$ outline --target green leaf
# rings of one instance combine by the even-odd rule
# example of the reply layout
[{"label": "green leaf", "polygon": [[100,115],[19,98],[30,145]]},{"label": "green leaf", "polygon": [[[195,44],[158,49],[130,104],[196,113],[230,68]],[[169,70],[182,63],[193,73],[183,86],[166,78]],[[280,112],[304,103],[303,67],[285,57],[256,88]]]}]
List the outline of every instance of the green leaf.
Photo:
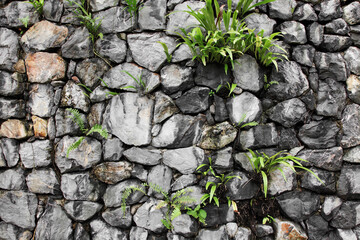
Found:
[{"label": "green leaf", "polygon": [[268,179],[266,173],[263,171],[261,171],[262,176],[263,180],[263,187],[265,199],[267,197],[268,181]]},{"label": "green leaf", "polygon": [[67,152],[66,157],[68,158],[71,151],[72,151],[79,147],[79,146],[82,142],[84,139],[84,137],[79,137],[75,142],[71,144],[67,150]]}]

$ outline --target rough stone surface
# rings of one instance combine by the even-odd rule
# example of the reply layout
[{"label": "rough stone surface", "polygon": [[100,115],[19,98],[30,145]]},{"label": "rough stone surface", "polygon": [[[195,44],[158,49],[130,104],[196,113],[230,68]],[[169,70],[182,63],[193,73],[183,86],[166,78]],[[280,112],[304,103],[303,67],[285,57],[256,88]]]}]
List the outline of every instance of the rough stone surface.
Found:
[{"label": "rough stone surface", "polygon": [[97,18],[102,19],[100,29],[101,32],[105,34],[110,33],[116,33],[123,32],[131,30],[134,26],[136,22],[131,16],[129,12],[125,9],[125,6],[116,6],[101,12],[94,14],[94,17]]},{"label": "rough stone surface", "polygon": [[101,194],[101,188],[99,184],[95,179],[91,178],[89,172],[84,172],[80,173],[67,173],[62,175],[61,180],[61,190],[63,194],[65,199],[70,200],[78,200],[97,201]]},{"label": "rough stone surface", "polygon": [[52,86],[48,84],[32,84],[30,88],[30,94],[28,104],[31,110],[31,113],[39,117],[50,117],[52,114],[52,109],[54,106],[54,95],[55,97],[54,91]]},{"label": "rough stone surface", "polygon": [[308,147],[314,149],[329,148],[333,147],[337,145],[337,136],[339,129],[336,123],[332,121],[328,120],[321,121],[312,121],[309,123],[302,126],[299,131],[299,139]]},{"label": "rough stone surface", "polygon": [[122,230],[108,225],[104,222],[101,220],[97,219],[92,221],[91,220],[90,224],[92,239],[95,240],[110,239],[127,240],[127,234],[123,231]]},{"label": "rough stone surface", "polygon": [[201,229],[199,232],[197,239],[202,240],[211,239],[215,239],[228,240],[228,237],[226,231],[225,226],[221,226],[220,228],[214,229]]},{"label": "rough stone surface", "polygon": [[17,52],[18,52],[20,46],[19,45],[19,37],[17,33],[9,29],[5,28],[0,28],[0,47],[1,51],[0,58],[0,69],[9,70],[9,71],[13,70],[13,66],[18,60]]},{"label": "rough stone surface", "polygon": [[194,87],[185,93],[177,99],[176,99],[175,103],[182,113],[187,114],[194,114],[202,112],[208,109],[210,105],[210,97],[209,95],[210,89],[209,89],[205,87]]},{"label": "rough stone surface", "polygon": [[270,124],[260,125],[256,126],[248,130],[244,131],[244,130],[239,133],[237,140],[237,145],[240,149],[245,150],[249,148],[251,149],[255,149],[268,147],[275,146],[278,144],[278,134],[274,123],[268,123]]},{"label": "rough stone surface", "polygon": [[[229,114],[230,119],[233,124],[238,124],[243,119],[242,123],[248,123],[254,121],[258,121],[262,113],[262,108],[260,100],[254,95],[248,92],[243,92],[243,93],[239,95],[229,99],[226,104]],[[245,119],[244,117],[245,114]]]},{"label": "rough stone surface", "polygon": [[50,141],[48,140],[37,140],[31,143],[27,142],[25,142],[20,144],[20,148],[19,151],[20,157],[23,164],[26,168],[30,168],[43,167],[48,166],[51,162],[51,158],[52,146]]},{"label": "rough stone surface", "polygon": [[127,48],[126,43],[125,41],[118,38],[116,34],[108,34],[103,37],[103,39],[98,39],[96,42],[95,46],[100,55],[116,63],[121,63],[125,60],[126,56],[126,52]]},{"label": "rough stone surface", "polygon": [[168,96],[165,94],[161,92],[157,92],[156,91],[155,96],[154,116],[153,119],[154,123],[160,123],[162,122],[176,113],[180,111],[179,110],[176,105],[174,101]]},{"label": "rough stone surface", "polygon": [[343,136],[341,140],[341,146],[345,148],[347,148],[355,146],[360,144],[360,128],[358,124],[360,120],[360,106],[356,104],[351,104],[347,106],[346,106],[343,112],[342,122],[343,132]]},{"label": "rough stone surface", "polygon": [[343,17],[346,22],[350,25],[360,24],[360,3],[355,1],[344,7],[343,8]]},{"label": "rough stone surface", "polygon": [[183,148],[172,150],[168,150],[164,152],[163,157],[163,163],[168,166],[175,169],[181,173],[183,174],[187,174],[194,173],[197,167],[204,161],[205,157],[204,151],[200,148],[196,147],[189,147],[187,148]]},{"label": "rough stone surface", "polygon": [[336,182],[335,173],[319,169],[314,168],[310,168],[310,170],[316,174],[323,182],[323,184],[312,174],[310,172],[306,172],[303,177],[302,180],[301,186],[306,189],[319,193],[328,194],[332,194],[336,192]]},{"label": "rough stone surface", "polygon": [[313,65],[313,61],[315,53],[315,49],[313,46],[309,45],[298,45],[293,48],[292,56],[294,60],[300,64],[310,67]]},{"label": "rough stone surface", "polygon": [[339,197],[335,196],[326,196],[324,202],[322,206],[321,213],[321,214],[324,219],[328,221],[331,220],[338,211],[340,208],[343,202]]},{"label": "rough stone surface", "polygon": [[110,1],[98,0],[91,0],[90,3],[90,5],[93,11],[98,11],[106,9],[110,7],[117,6],[119,2],[119,0]]},{"label": "rough stone surface", "polygon": [[130,162],[139,163],[137,164],[147,165],[151,166],[160,164],[162,158],[161,151],[156,149],[151,149],[143,148],[133,147],[129,149],[128,149],[123,152],[123,154]]},{"label": "rough stone surface", "polygon": [[344,58],[351,72],[357,75],[360,75],[360,49],[356,47],[350,47],[345,51]]},{"label": "rough stone surface", "polygon": [[[159,186],[165,193],[168,193],[170,189],[171,185],[172,173],[172,169],[167,166],[163,165],[158,165],[153,167],[152,167],[148,174],[148,179],[147,181],[152,184]],[[150,188],[148,192],[148,195],[152,196],[158,199],[164,199],[164,198],[163,194],[157,192]]]},{"label": "rough stone surface", "polygon": [[[256,92],[260,91],[263,87],[264,83],[264,74],[257,62],[256,59],[249,55],[246,55],[246,54],[235,60],[239,63],[235,65],[233,70],[234,78],[234,83],[238,86],[244,90],[250,91],[252,92]],[[249,16],[254,16],[254,14],[253,14]]]},{"label": "rough stone surface", "polygon": [[108,66],[104,61],[98,58],[93,58],[89,59],[86,59],[77,64],[76,69],[76,74],[80,79],[84,85],[85,85],[91,89],[93,89],[97,86],[100,81],[99,79],[102,78],[103,74],[107,71],[109,67]]},{"label": "rough stone surface", "polygon": [[130,228],[132,223],[132,216],[130,212],[130,207],[126,207],[125,213],[124,213],[122,208],[109,208],[105,210],[102,214],[103,219],[109,224],[114,227],[126,228]]},{"label": "rough stone surface", "polygon": [[124,180],[130,178],[133,168],[132,164],[126,161],[121,161],[117,162],[109,162],[100,164],[95,167],[94,167],[93,171],[97,178],[98,179],[103,182],[109,184],[114,184]]},{"label": "rough stone surface", "polygon": [[220,149],[226,146],[231,143],[235,140],[237,134],[237,130],[232,125],[227,122],[223,122],[213,126],[205,126],[202,133],[200,141],[198,145],[200,147],[203,149],[211,149],[213,150]]},{"label": "rough stone surface", "polygon": [[303,119],[304,115],[307,111],[305,104],[300,100],[297,98],[292,98],[294,99],[287,100],[280,103],[268,110],[268,112],[270,119],[286,127],[291,127],[295,125]]},{"label": "rough stone surface", "polygon": [[25,85],[24,81],[23,76],[17,73],[11,74],[7,72],[3,71],[0,71],[0,94],[4,96],[12,96],[22,94],[24,91]]},{"label": "rough stone surface", "polygon": [[350,31],[350,29],[348,25],[347,24],[344,19],[340,18],[338,19],[336,19],[325,25],[325,33],[335,34],[340,35],[348,35]]},{"label": "rough stone surface", "polygon": [[20,42],[23,48],[26,52],[33,51],[31,52],[50,50],[48,49],[60,47],[64,42],[68,34],[68,29],[62,26],[58,26],[48,21],[43,21],[39,22],[32,26],[21,38]]},{"label": "rough stone surface", "polygon": [[320,3],[320,12],[318,15],[320,21],[327,21],[341,17],[342,17],[343,11],[340,5],[340,0],[325,0]]},{"label": "rough stone surface", "polygon": [[337,228],[348,229],[352,228],[356,226],[360,223],[360,206],[358,202],[350,201],[348,201],[343,203],[338,211],[330,222],[330,226]]},{"label": "rough stone surface", "polygon": [[275,198],[279,204],[282,211],[291,219],[296,222],[299,222],[305,220],[310,217],[313,213],[319,209],[320,205],[320,199],[319,195],[306,191],[300,192],[298,191],[291,192],[285,193]]},{"label": "rough stone surface", "polygon": [[102,207],[102,205],[98,203],[94,202],[84,201],[69,201],[64,204],[64,208],[66,212],[70,215],[70,217],[76,221],[85,221],[89,219],[97,213]]},{"label": "rough stone surface", "polygon": [[34,193],[45,194],[59,194],[60,192],[60,185],[56,175],[55,171],[51,169],[33,169],[31,173],[26,177],[26,183],[30,192]]},{"label": "rough stone surface", "polygon": [[283,35],[284,36],[284,40],[286,43],[293,44],[305,44],[307,41],[307,39],[305,27],[304,25],[298,22],[294,21],[289,21],[282,23],[279,27],[279,29]]},{"label": "rough stone surface", "polygon": [[[286,177],[286,182],[280,170],[275,170],[270,173],[269,176],[268,191],[269,195],[273,195],[273,196],[289,191],[293,190],[296,186],[296,174],[293,170],[288,167],[280,166],[282,168],[284,176]],[[288,163],[292,165],[294,164],[290,163]]]},{"label": "rough stone surface", "polygon": [[316,52],[315,55],[314,61],[319,73],[319,78],[321,79],[325,79],[329,78],[333,79],[337,81],[346,81],[348,75],[349,75],[347,67],[345,61],[340,53],[330,53]]},{"label": "rough stone surface", "polygon": [[186,214],[182,214],[174,219],[172,222],[172,223],[174,227],[174,232],[177,234],[179,234],[186,237],[192,237],[196,235],[198,231],[199,226],[198,226],[197,222],[188,215]]},{"label": "rough stone surface", "polygon": [[[106,191],[103,196],[104,203],[106,207],[120,207],[122,201],[122,197],[123,191],[127,188],[131,186],[141,187],[141,181],[133,179],[129,179],[121,182],[115,185],[111,185],[107,187]],[[142,193],[138,191],[130,195],[126,202],[129,205],[136,203],[143,197],[143,193]]]},{"label": "rough stone surface", "polygon": [[159,41],[164,43],[167,45],[169,54],[172,54],[176,47],[176,43],[174,39],[168,36],[166,36],[160,33],[144,33],[142,34],[132,34],[128,35],[128,40],[129,48],[136,63],[154,72],[159,70],[161,66],[165,63],[166,59],[166,55],[162,46],[158,43]]},{"label": "rough stone surface", "polygon": [[0,188],[7,190],[23,190],[24,188],[25,180],[24,171],[20,168],[16,168],[18,169],[10,169],[0,172]]},{"label": "rough stone surface", "polygon": [[192,69],[190,68],[182,67],[174,64],[170,64],[162,68],[160,73],[161,77],[161,82],[163,91],[168,94],[174,93],[177,91],[181,91],[186,90],[190,88],[194,85],[192,75]]},{"label": "rough stone surface", "polygon": [[227,182],[226,186],[228,191],[224,195],[235,201],[238,200],[243,200],[252,199],[260,190],[258,186],[254,181],[247,177],[247,175],[243,172],[238,171],[234,171],[231,175],[234,176],[238,176],[242,179],[237,178],[233,178],[233,179]]},{"label": "rough stone surface", "polygon": [[201,64],[198,65],[196,69],[194,80],[196,85],[199,85],[208,87],[212,89],[213,90],[217,90],[218,86],[220,85],[224,86],[231,81],[229,75],[226,74],[224,70],[224,66],[220,64],[216,63],[210,63],[205,66]]},{"label": "rough stone surface", "polygon": [[64,87],[62,91],[62,94],[60,106],[63,107],[69,107],[79,109],[85,112],[88,112],[90,107],[90,102],[88,98],[83,94],[84,90],[78,85],[73,81],[68,81]]},{"label": "rough stone surface", "polygon": [[139,27],[144,30],[150,30],[152,31],[157,30],[161,30],[165,29],[166,25],[166,0],[161,0],[157,1],[154,1],[146,2],[142,7],[139,12],[139,16],[138,21]]},{"label": "rough stone surface", "polygon": [[299,21],[317,21],[318,19],[318,17],[316,13],[311,4],[306,3],[296,8],[296,9],[293,14],[293,19]]},{"label": "rough stone surface", "polygon": [[149,144],[151,140],[151,122],[153,115],[153,109],[154,101],[146,97],[147,96],[141,97],[134,93],[123,93],[112,98],[105,111],[103,126],[106,126],[109,132],[113,134],[126,144],[138,146]]},{"label": "rough stone surface", "polygon": [[360,199],[360,190],[359,192],[360,184],[360,180],[359,175],[360,171],[360,167],[356,165],[345,165],[344,167],[343,165],[341,172],[338,182],[338,187],[337,191],[338,195],[346,199]]},{"label": "rough stone surface", "polygon": [[43,12],[43,14],[46,19],[51,21],[58,22],[62,19],[61,18],[63,11],[64,7],[64,3],[59,1],[54,0],[44,1]]},{"label": "rough stone surface", "polygon": [[[300,158],[304,159],[308,161],[315,166],[329,171],[338,171],[341,169],[343,160],[342,155],[343,157],[343,149],[340,147],[332,147],[334,148],[322,149],[311,150],[309,149],[305,149],[299,152],[296,156]],[[302,163],[307,166],[308,164],[306,163]]]},{"label": "rough stone surface", "polygon": [[313,45],[318,46],[322,43],[323,39],[324,31],[324,26],[318,23],[319,22],[315,22],[313,23],[307,27],[307,33],[308,39]]},{"label": "rough stone surface", "polygon": [[13,224],[21,228],[33,230],[35,227],[35,216],[38,202],[37,198],[35,194],[18,191],[9,191],[1,193],[0,198],[0,216],[3,221]]},{"label": "rough stone surface", "polygon": [[[80,128],[77,124],[73,122],[71,118],[69,118],[73,115],[68,111],[62,108],[58,108],[55,115],[56,131],[56,137],[61,137],[68,134],[72,135],[81,134]],[[80,113],[80,117],[83,121],[85,126],[87,126],[87,120],[85,114],[81,113]]]},{"label": "rough stone surface", "polygon": [[23,100],[10,100],[2,98],[0,98],[0,119],[17,118],[24,118],[26,113],[25,110],[25,105]]},{"label": "rough stone surface", "polygon": [[352,42],[350,38],[350,37],[345,36],[341,36],[335,35],[324,34],[323,39],[323,43],[320,45],[321,49],[322,49],[329,52],[336,52],[341,51],[346,49],[350,46]]},{"label": "rough stone surface", "polygon": [[178,178],[172,183],[171,188],[172,191],[176,191],[192,185],[196,183],[197,179],[195,174],[188,174],[186,175],[182,175]]},{"label": "rough stone surface", "polygon": [[358,146],[348,149],[344,152],[343,161],[351,163],[360,163],[360,146]]},{"label": "rough stone surface", "polygon": [[0,22],[0,26],[5,26],[15,28],[20,27],[24,24],[18,19],[23,18],[28,18],[28,25],[30,26],[39,21],[39,14],[37,13],[32,5],[28,3],[20,1],[13,1],[10,3],[5,7],[0,9],[0,15],[1,17]]},{"label": "rough stone surface", "polygon": [[27,74],[29,82],[36,83],[45,83],[58,80],[62,80],[65,76],[65,71],[66,65],[64,60],[58,55],[54,53],[39,52],[31,54],[33,53],[28,54],[25,60]]},{"label": "rough stone surface", "polygon": [[33,133],[30,128],[29,130],[29,125],[23,121],[15,119],[9,119],[1,124],[0,129],[0,137],[4,137],[16,139],[24,139],[29,137],[33,135]]},{"label": "rough stone surface", "polygon": [[303,240],[304,240],[308,239],[306,234],[302,228],[298,224],[288,221],[283,221],[279,219],[275,219],[274,224],[276,239]]},{"label": "rough stone surface", "polygon": [[61,52],[63,57],[66,58],[77,59],[81,59],[88,58],[93,56],[93,53],[91,45],[91,41],[89,37],[89,33],[87,29],[84,27],[80,28],[77,28],[74,33],[70,35],[70,36],[67,40],[61,47]]},{"label": "rough stone surface", "polygon": [[272,18],[276,18],[284,20],[287,20],[291,18],[293,14],[292,11],[296,6],[296,1],[292,0],[291,1],[283,0],[278,0],[280,1],[276,1],[269,3],[269,16]]}]

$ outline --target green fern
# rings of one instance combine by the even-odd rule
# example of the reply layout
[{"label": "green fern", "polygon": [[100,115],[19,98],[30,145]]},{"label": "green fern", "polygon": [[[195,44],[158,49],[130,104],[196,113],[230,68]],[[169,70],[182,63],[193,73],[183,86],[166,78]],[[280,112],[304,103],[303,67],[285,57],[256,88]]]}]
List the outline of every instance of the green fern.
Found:
[{"label": "green fern", "polygon": [[79,146],[82,142],[84,139],[83,135],[82,137],[81,137],[76,141],[70,145],[71,146],[67,149],[67,153],[66,155],[67,159],[69,157],[69,153],[79,147]]},{"label": "green fern", "polygon": [[69,116],[66,116],[71,119],[72,119],[72,121],[76,123],[79,127],[82,132],[85,133],[89,130],[85,128],[85,125],[83,119],[82,119],[80,114],[78,110],[76,109],[70,108],[65,109],[70,112],[73,115]]},{"label": "green fern", "polygon": [[88,132],[86,135],[88,136],[89,135],[93,133],[94,132],[95,132],[99,133],[102,137],[106,139],[108,138],[108,134],[107,130],[102,127],[101,125],[97,124],[95,124]]}]

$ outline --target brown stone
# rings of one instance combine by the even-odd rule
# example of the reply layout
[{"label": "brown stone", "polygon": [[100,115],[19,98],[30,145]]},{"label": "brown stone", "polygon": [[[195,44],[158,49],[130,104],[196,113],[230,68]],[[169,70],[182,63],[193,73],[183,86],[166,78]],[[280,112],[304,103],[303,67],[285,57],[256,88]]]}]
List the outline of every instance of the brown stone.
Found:
[{"label": "brown stone", "polygon": [[40,118],[36,116],[32,116],[32,117],[34,132],[35,137],[40,138],[46,138],[47,136],[47,124],[48,124],[47,120]]},{"label": "brown stone", "polygon": [[0,137],[5,137],[10,138],[21,139],[29,137],[33,135],[33,133],[30,127],[23,121],[15,119],[9,119],[1,124],[0,131]]},{"label": "brown stone", "polygon": [[58,26],[48,21],[43,21],[39,22],[32,26],[21,38],[20,42],[22,46],[25,51],[43,51],[52,48],[60,47],[64,42],[68,34],[68,28],[63,26]]},{"label": "brown stone", "polygon": [[25,62],[23,59],[20,59],[14,66],[14,70],[19,73],[24,74],[26,73]]},{"label": "brown stone", "polygon": [[202,133],[201,139],[199,143],[199,147],[206,149],[213,150],[220,149],[224,147],[234,141],[237,135],[237,129],[227,122],[223,122],[213,126],[205,126]]},{"label": "brown stone", "polygon": [[298,224],[288,221],[282,221],[279,219],[275,219],[274,224],[274,225],[276,232],[276,239],[279,240],[307,240],[308,238],[304,232]]},{"label": "brown stone", "polygon": [[103,163],[99,165],[94,168],[94,173],[99,180],[108,184],[114,184],[124,180],[130,178],[133,168],[132,164],[126,161],[122,161],[118,162],[109,162]]},{"label": "brown stone", "polygon": [[39,52],[32,54],[28,54],[25,61],[28,79],[29,82],[36,83],[45,83],[56,80],[60,80],[65,78],[66,66],[65,62],[58,54],[54,53]]}]

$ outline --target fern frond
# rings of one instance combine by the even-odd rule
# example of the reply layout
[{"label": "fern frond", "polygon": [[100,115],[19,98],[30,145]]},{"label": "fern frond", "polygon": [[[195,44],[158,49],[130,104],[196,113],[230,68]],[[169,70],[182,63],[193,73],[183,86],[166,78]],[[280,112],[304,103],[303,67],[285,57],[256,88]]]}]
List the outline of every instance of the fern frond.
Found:
[{"label": "fern frond", "polygon": [[156,209],[159,209],[167,205],[167,202],[165,201],[161,201],[156,207]]},{"label": "fern frond", "polygon": [[[146,195],[145,188],[144,189],[138,186],[130,186],[123,191],[121,201],[121,210],[122,208],[124,215],[126,211],[126,201],[132,193],[136,193],[134,192],[138,191]],[[140,185],[145,187],[146,184],[145,184]]]},{"label": "fern frond", "polygon": [[95,132],[99,133],[102,137],[106,139],[108,138],[108,134],[107,130],[102,127],[102,125],[96,124],[89,130],[89,132],[85,135],[89,135],[93,133],[94,132]]},{"label": "fern frond", "polygon": [[166,198],[164,199],[169,199],[168,197],[168,193],[163,190],[159,185],[151,183],[149,183],[149,187],[154,191],[161,194]]},{"label": "fern frond", "polygon": [[84,139],[84,137],[80,137],[78,140],[71,144],[67,150],[66,158],[67,156],[67,158],[69,157],[69,153],[79,147],[79,146]]},{"label": "fern frond", "polygon": [[85,125],[83,119],[82,119],[80,114],[78,110],[76,109],[70,108],[65,109],[70,112],[73,115],[69,116],[66,116],[69,118],[80,127],[80,129],[83,133],[87,132],[87,128],[86,130]]},{"label": "fern frond", "polygon": [[181,206],[185,204],[189,204],[197,202],[196,201],[195,199],[189,196],[185,196],[187,195],[180,197],[179,197],[173,200],[173,204],[176,206],[180,206],[179,205]]},{"label": "fern frond", "polygon": [[171,214],[170,218],[172,222],[176,217],[177,217],[181,215],[181,211],[180,208],[177,207],[176,206]]}]

